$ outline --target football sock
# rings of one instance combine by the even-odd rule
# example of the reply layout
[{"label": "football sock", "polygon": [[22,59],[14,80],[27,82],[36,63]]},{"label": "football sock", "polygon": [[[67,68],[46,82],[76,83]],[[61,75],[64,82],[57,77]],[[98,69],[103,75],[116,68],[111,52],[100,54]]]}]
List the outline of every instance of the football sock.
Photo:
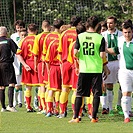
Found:
[{"label": "football sock", "polygon": [[57,114],[59,111],[59,105],[60,93],[61,92],[57,91],[55,93],[55,110]]},{"label": "football sock", "polygon": [[74,112],[74,108],[75,100],[76,96],[74,92],[71,97],[71,101],[72,107],[73,112]]},{"label": "football sock", "polygon": [[18,103],[22,103],[22,88],[19,88],[18,97]]},{"label": "football sock", "polygon": [[112,109],[113,96],[113,90],[107,89],[107,98],[109,109],[110,112],[113,108]]},{"label": "football sock", "polygon": [[27,89],[26,88],[25,95],[27,106],[28,109],[31,109],[31,105],[30,107],[31,101],[31,90]]},{"label": "football sock", "polygon": [[47,110],[46,109],[45,96],[45,92],[41,92],[40,96],[41,104],[43,108],[43,110]]},{"label": "football sock", "polygon": [[53,110],[53,96],[49,96],[48,94],[47,99],[47,112],[49,113],[50,111],[50,114]]},{"label": "football sock", "polygon": [[74,119],[78,118],[80,110],[82,103],[82,97],[76,97],[75,102],[75,108],[74,106],[75,110],[74,113],[75,111]]},{"label": "football sock", "polygon": [[118,98],[117,105],[121,105],[122,92],[119,88],[118,93]]},{"label": "football sock", "polygon": [[131,97],[127,96],[123,96],[121,102],[122,107],[125,119],[128,118],[129,118],[129,112],[131,105]]},{"label": "football sock", "polygon": [[97,115],[100,102],[100,97],[98,96],[94,96],[93,101],[93,105],[92,118],[96,119]]},{"label": "football sock", "polygon": [[14,89],[14,99],[13,106],[15,107],[17,103],[18,99],[18,95],[19,91],[18,93],[19,90],[15,88]]},{"label": "football sock", "polygon": [[103,92],[101,97],[100,95],[100,101],[103,109],[104,107],[106,110],[107,106],[107,95],[104,91],[104,94]]},{"label": "football sock", "polygon": [[5,109],[6,108],[5,103],[5,89],[0,89],[0,99],[2,107],[3,108]]},{"label": "football sock", "polygon": [[66,92],[61,92],[60,99],[60,112],[61,114],[65,113],[67,105],[68,99],[68,93]]},{"label": "football sock", "polygon": [[38,97],[39,109],[43,110],[42,109],[43,107],[42,108],[41,97],[40,99],[41,93],[40,89],[38,89]]},{"label": "football sock", "polygon": [[13,107],[13,101],[14,91],[14,87],[13,86],[9,86],[8,89],[8,95],[9,103],[9,107]]}]

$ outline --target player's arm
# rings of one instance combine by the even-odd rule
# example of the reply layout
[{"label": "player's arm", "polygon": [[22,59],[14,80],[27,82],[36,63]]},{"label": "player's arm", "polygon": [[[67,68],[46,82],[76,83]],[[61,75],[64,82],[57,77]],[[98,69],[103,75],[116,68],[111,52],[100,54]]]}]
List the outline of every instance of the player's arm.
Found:
[{"label": "player's arm", "polygon": [[102,59],[106,58],[105,46],[106,44],[104,37],[103,37],[101,41],[100,52],[100,56]]},{"label": "player's arm", "polygon": [[36,36],[35,38],[33,47],[32,52],[34,56],[34,71],[37,72],[37,68],[38,62],[37,63],[38,59],[39,47],[39,43],[38,39],[39,41],[38,37],[40,36]]},{"label": "player's arm", "polygon": [[77,37],[74,49],[74,63],[75,67],[76,71],[75,69],[76,73],[77,75],[79,71],[79,67],[78,56],[78,51],[80,48],[79,38]]},{"label": "player's arm", "polygon": [[24,67],[27,71],[31,70],[31,69],[26,63],[23,58],[20,54],[16,54],[17,57]]},{"label": "player's arm", "polygon": [[118,54],[119,54],[119,52],[118,47],[114,47],[112,48],[108,48],[107,47],[106,52],[115,56]]}]

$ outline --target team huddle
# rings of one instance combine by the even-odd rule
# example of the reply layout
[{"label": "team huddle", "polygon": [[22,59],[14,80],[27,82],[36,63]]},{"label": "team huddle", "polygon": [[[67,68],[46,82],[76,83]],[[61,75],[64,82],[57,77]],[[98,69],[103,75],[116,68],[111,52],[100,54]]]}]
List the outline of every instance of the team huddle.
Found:
[{"label": "team huddle", "polygon": [[[133,84],[133,67],[132,63],[133,59],[132,55],[133,53],[133,28],[131,20],[125,20],[122,24],[122,32],[116,28],[117,20],[114,16],[110,16],[104,21],[99,22],[98,17],[94,16],[89,17],[85,23],[82,22],[81,17],[72,16],[69,24],[65,25],[64,21],[60,19],[54,20],[52,27],[47,19],[42,22],[42,28],[43,32],[38,34],[38,28],[36,24],[32,23],[25,28],[25,23],[21,20],[16,20],[15,25],[16,33],[11,34],[11,38],[7,38],[7,30],[5,26],[0,26],[0,99],[2,107],[1,112],[9,111],[12,112],[17,112],[15,106],[22,107],[22,84],[24,87],[24,99],[27,111],[28,112],[36,112],[36,110],[31,106],[32,88],[37,90],[38,108],[37,114],[44,114],[46,118],[54,115],[58,118],[63,118],[67,116],[67,111],[68,97],[72,89],[73,92],[71,98],[72,109],[73,111],[73,116],[69,123],[80,123],[84,106],[87,105],[89,118],[90,118],[92,123],[98,122],[98,115],[97,117],[100,101],[102,106],[102,114],[108,114],[114,117],[114,113],[112,105],[113,99],[113,85],[119,82],[120,86],[118,93],[118,100],[115,108],[120,115],[124,115],[124,123],[128,123],[133,115],[131,108],[131,96],[133,89],[132,82]],[[5,87],[8,87],[8,94],[9,104],[6,108],[5,101]]]}]

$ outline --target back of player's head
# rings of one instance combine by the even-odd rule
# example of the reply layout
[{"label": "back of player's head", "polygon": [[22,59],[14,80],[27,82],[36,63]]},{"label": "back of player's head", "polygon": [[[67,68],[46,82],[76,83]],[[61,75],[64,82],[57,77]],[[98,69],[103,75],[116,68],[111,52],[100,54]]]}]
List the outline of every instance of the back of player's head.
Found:
[{"label": "back of player's head", "polygon": [[95,29],[95,28],[98,23],[98,17],[96,16],[92,16],[88,18],[86,22],[86,27],[87,29],[91,27],[91,28]]},{"label": "back of player's head", "polygon": [[45,28],[50,26],[50,21],[48,20],[43,20],[42,24],[42,28]]},{"label": "back of player's head", "polygon": [[79,34],[86,31],[85,25],[81,24],[80,23],[77,27],[76,25],[76,30],[77,34]]},{"label": "back of player's head", "polygon": [[6,36],[7,34],[7,28],[3,26],[1,26],[0,29],[0,36]]},{"label": "back of player's head", "polygon": [[133,27],[132,24],[129,22],[124,22],[122,25],[122,29],[126,29],[131,28],[133,31]]},{"label": "back of player's head", "polygon": [[60,19],[55,19],[57,20],[54,20],[53,24],[54,28],[60,29],[60,28],[64,23],[64,21]]},{"label": "back of player's head", "polygon": [[81,21],[81,17],[76,16],[72,16],[70,22],[71,26],[77,26],[80,21]]},{"label": "back of player's head", "polygon": [[116,22],[117,24],[117,18],[114,16],[111,16],[107,17],[107,21],[109,19],[113,19],[115,24]]},{"label": "back of player's head", "polygon": [[25,24],[23,20],[18,20],[14,23],[14,27],[16,27],[16,25],[23,27],[25,27]]},{"label": "back of player's head", "polygon": [[34,32],[38,30],[38,26],[34,23],[32,23],[28,25],[28,30],[31,30],[29,31]]}]

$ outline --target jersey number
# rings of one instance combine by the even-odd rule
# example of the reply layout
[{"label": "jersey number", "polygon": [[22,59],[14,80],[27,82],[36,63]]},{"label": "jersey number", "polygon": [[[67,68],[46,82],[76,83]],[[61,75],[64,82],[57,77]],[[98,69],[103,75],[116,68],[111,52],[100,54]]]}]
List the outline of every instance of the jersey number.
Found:
[{"label": "jersey number", "polygon": [[93,42],[87,43],[89,42],[83,42],[83,54],[86,55],[94,55],[94,43]]}]

